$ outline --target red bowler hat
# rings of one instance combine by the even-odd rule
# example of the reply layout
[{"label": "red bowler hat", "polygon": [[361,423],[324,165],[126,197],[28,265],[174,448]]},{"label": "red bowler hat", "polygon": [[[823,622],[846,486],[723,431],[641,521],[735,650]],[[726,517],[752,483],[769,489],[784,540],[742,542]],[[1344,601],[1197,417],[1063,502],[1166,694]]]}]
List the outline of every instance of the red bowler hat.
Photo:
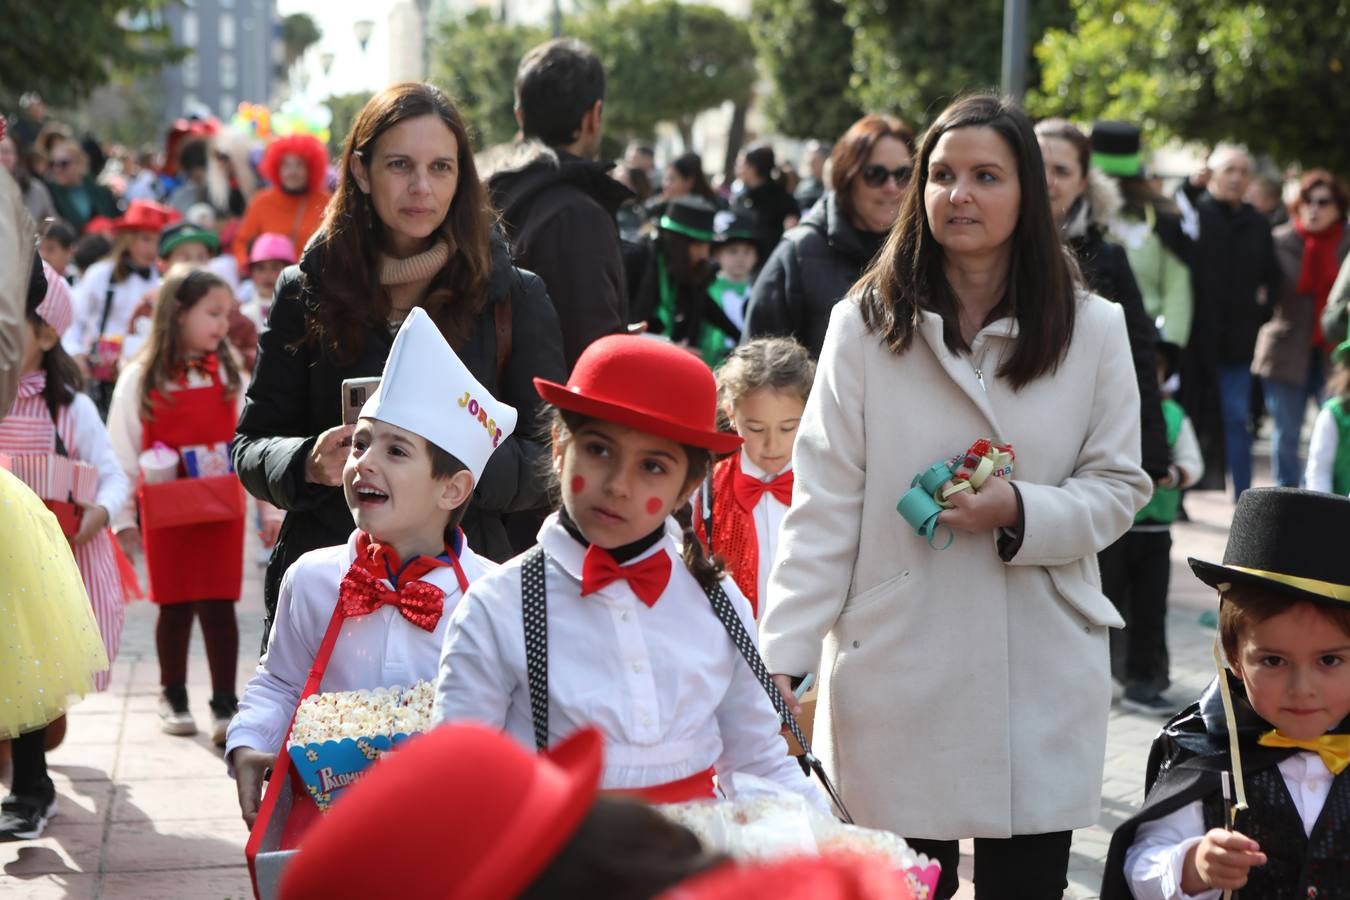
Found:
[{"label": "red bowler hat", "polygon": [[851,854],[833,854],[824,856],[796,857],[773,861],[725,864],[679,884],[658,895],[657,900],[916,900],[905,876],[885,857]]},{"label": "red bowler hat", "polygon": [[395,897],[407,900],[511,900],[530,885],[562,849],[595,802],[602,768],[602,736],[595,729],[584,729],[538,756],[498,732],[473,724],[449,724],[412,739],[372,767],[303,838],[296,856],[285,869],[280,889],[280,900],[328,900],[335,897]]},{"label": "red bowler hat", "polygon": [[633,335],[609,335],[591,343],[578,359],[565,386],[536,377],[534,384],[541,397],[557,408],[608,421],[720,454],[734,451],[743,443],[739,435],[717,431],[717,384],[711,371],[697,356],[670,343],[652,337]]},{"label": "red bowler hat", "polygon": [[114,220],[113,225],[114,231],[140,230],[158,233],[166,226],[180,218],[180,214],[174,209],[151,201],[133,200],[123,215]]}]

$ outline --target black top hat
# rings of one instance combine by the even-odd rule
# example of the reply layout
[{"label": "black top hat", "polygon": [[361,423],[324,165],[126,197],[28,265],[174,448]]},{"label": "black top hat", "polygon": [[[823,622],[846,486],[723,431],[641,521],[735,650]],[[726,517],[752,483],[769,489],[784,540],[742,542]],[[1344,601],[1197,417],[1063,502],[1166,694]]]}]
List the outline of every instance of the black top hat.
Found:
[{"label": "black top hat", "polygon": [[1350,556],[1345,553],[1345,536],[1350,533],[1350,497],[1288,488],[1261,488],[1246,490],[1240,498],[1233,517],[1222,565],[1191,558],[1187,559],[1198,579],[1220,590],[1245,585],[1257,587],[1294,599],[1350,607]]},{"label": "black top hat", "polygon": [[1090,138],[1092,165],[1109,174],[1127,177],[1142,174],[1141,131],[1135,124],[1122,121],[1100,121],[1093,125]]},{"label": "black top hat", "polygon": [[752,243],[756,241],[756,221],[753,214],[747,211],[722,210],[716,213],[714,219],[714,242],[718,244],[724,244],[736,241],[747,241]]},{"label": "black top hat", "polygon": [[659,221],[659,228],[683,235],[696,241],[712,242],[714,234],[714,223],[715,209],[702,198],[692,197],[681,197],[670,201]]}]

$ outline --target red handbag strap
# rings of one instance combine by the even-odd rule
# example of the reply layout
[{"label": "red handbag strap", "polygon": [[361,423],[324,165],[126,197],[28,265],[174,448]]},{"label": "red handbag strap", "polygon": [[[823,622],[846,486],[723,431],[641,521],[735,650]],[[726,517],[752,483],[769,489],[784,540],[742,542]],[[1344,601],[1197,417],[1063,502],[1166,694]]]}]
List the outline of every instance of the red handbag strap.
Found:
[{"label": "red handbag strap", "polygon": [[[245,850],[255,897],[259,896],[255,866],[256,857],[260,849],[267,826],[273,816],[280,792],[289,789],[290,757],[286,747],[293,727],[295,716],[294,711],[277,755],[277,760],[248,840]],[[340,603],[336,604],[300,697],[300,701],[317,692],[337,641],[344,619]]]}]

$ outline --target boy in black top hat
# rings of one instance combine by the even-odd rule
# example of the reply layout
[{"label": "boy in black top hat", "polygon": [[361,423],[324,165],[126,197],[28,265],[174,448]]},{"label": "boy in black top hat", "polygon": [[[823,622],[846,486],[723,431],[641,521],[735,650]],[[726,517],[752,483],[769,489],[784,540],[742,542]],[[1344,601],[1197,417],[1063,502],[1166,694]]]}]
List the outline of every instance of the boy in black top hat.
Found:
[{"label": "boy in black top hat", "polygon": [[1102,899],[1219,898],[1222,891],[1238,890],[1243,898],[1350,898],[1350,702],[1350,570],[1342,545],[1350,526],[1350,499],[1298,490],[1273,488],[1246,491],[1238,503],[1222,565],[1190,559],[1196,577],[1220,591],[1219,639],[1228,665],[1199,699],[1171,720],[1153,744],[1146,777],[1147,796],[1143,809],[1114,833],[1105,871]]},{"label": "boy in black top hat", "polygon": [[733,335],[705,323],[701,346],[704,361],[715,369],[736,345],[744,328],[754,273],[758,266],[759,259],[755,237],[756,226],[753,214],[741,211],[722,210],[715,214],[712,253],[717,266],[714,279],[708,289],[709,296],[739,333]]}]

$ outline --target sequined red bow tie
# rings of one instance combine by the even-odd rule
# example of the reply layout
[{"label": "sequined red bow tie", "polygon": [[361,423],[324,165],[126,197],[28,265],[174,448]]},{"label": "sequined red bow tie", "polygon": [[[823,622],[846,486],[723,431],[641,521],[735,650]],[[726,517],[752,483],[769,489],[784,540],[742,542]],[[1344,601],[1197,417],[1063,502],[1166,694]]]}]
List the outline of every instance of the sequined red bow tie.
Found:
[{"label": "sequined red bow tie", "polygon": [[663,550],[638,562],[626,566],[620,565],[608,551],[593,545],[587,549],[583,560],[581,593],[583,597],[600,590],[616,580],[626,580],[633,593],[649,608],[655,604],[665,589],[670,577],[672,566],[669,555]]},{"label": "sequined red bow tie", "polygon": [[790,505],[794,479],[793,470],[785,471],[767,483],[737,468],[733,481],[733,490],[735,498],[740,506],[749,513],[753,511],[765,492],[770,492],[782,505]]},{"label": "sequined red bow tie", "polygon": [[185,360],[182,369],[182,376],[185,380],[189,373],[195,373],[213,379],[217,376],[219,369],[219,360],[217,354],[209,353],[201,357]]},{"label": "sequined red bow tie", "polygon": [[427,581],[407,581],[397,592],[358,563],[353,564],[342,581],[339,592],[339,604],[344,617],[367,615],[385,604],[396,607],[404,618],[414,625],[429,632],[434,631],[443,611],[444,591]]}]

